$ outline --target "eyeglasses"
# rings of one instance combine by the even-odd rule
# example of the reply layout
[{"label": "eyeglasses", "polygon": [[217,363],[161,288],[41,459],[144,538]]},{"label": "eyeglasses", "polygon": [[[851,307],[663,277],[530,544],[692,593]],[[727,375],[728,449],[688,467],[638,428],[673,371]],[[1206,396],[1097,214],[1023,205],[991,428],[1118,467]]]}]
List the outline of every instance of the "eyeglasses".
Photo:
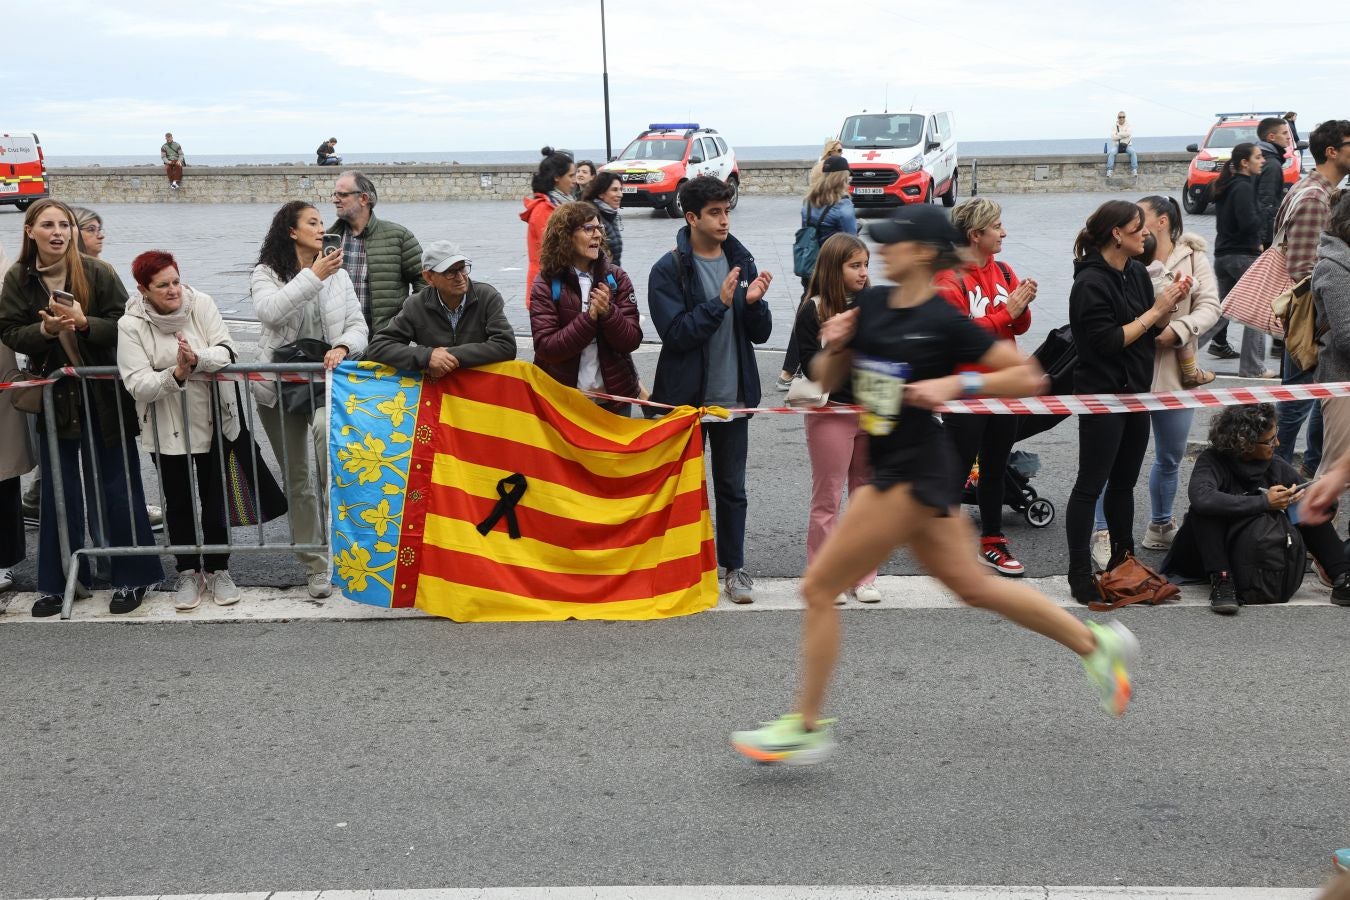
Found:
[{"label": "eyeglasses", "polygon": [[1255,443],[1259,445],[1274,447],[1279,443],[1278,434],[1277,434],[1266,440],[1257,440]]},{"label": "eyeglasses", "polygon": [[472,269],[471,264],[466,263],[450,268],[443,273],[446,277],[453,278],[467,278]]},{"label": "eyeglasses", "polygon": [[345,198],[351,196],[363,193],[362,191],[357,191],[347,191],[343,192],[337,191],[332,192],[331,197],[333,199]]},{"label": "eyeglasses", "polygon": [[81,232],[86,234],[103,237],[105,234],[104,230],[99,225],[87,225],[80,228]]},{"label": "eyeglasses", "polygon": [[588,234],[593,234],[599,231],[603,227],[597,223],[590,223],[579,226],[577,230],[583,231]]}]

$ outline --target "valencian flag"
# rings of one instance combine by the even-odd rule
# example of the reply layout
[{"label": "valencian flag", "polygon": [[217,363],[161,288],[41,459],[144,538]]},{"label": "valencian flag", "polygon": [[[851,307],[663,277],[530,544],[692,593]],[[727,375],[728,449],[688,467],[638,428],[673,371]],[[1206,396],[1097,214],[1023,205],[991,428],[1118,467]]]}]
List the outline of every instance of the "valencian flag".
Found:
[{"label": "valencian flag", "polygon": [[706,493],[698,410],[683,407],[656,421],[617,417],[528,363],[516,361],[458,371],[436,380],[369,362],[342,363],[333,374],[330,431],[331,506],[335,579],[349,599],[390,608],[413,607],[462,622],[585,619],[646,619],[689,614],[714,606],[718,595],[715,554]]}]

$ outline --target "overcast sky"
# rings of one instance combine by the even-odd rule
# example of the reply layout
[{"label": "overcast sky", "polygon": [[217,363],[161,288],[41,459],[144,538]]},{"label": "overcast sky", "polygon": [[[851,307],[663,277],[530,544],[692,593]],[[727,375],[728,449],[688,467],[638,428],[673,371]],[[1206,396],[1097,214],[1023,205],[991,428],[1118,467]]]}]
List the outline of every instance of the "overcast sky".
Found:
[{"label": "overcast sky", "polygon": [[[959,139],[984,140],[1098,136],[1123,107],[1140,135],[1200,135],[1221,109],[1298,109],[1304,129],[1324,118],[1350,116],[1349,13],[1338,5],[1318,21],[1316,7],[1167,2],[1123,3],[981,0],[938,3],[705,0],[608,0],[606,5],[614,152],[649,121],[693,120],[717,128],[736,146],[820,142],[850,113],[889,106],[954,109]],[[414,152],[604,146],[599,0],[244,0],[230,3],[55,0],[23,7],[41,10],[41,31],[52,43],[0,55],[0,131],[37,131],[48,154],[155,154],[167,129],[192,153],[310,153],[323,138],[336,134],[341,152]]]}]

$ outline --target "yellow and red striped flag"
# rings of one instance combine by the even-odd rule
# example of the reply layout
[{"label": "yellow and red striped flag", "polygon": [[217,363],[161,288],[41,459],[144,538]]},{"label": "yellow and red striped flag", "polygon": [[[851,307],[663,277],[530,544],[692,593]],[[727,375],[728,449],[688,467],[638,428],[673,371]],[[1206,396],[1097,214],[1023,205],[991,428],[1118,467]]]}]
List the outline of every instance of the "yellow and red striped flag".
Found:
[{"label": "yellow and red striped flag", "polygon": [[330,466],[335,578],[349,598],[379,606],[413,607],[462,622],[582,619],[646,619],[694,613],[715,605],[718,593],[715,556],[706,493],[698,410],[683,407],[656,421],[616,417],[528,363],[513,361],[428,379],[369,362],[343,364],[333,376]]}]

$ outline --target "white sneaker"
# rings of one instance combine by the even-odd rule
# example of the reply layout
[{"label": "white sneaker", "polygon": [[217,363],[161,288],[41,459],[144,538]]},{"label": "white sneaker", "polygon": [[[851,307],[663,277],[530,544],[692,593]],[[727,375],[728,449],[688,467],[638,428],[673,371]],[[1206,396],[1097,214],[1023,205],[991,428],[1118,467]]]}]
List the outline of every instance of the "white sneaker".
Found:
[{"label": "white sneaker", "polygon": [[853,592],[854,597],[860,602],[865,603],[879,603],[882,599],[882,595],[876,587],[874,583],[859,585]]},{"label": "white sneaker", "polygon": [[147,504],[146,507],[147,516],[152,530],[157,530],[163,526],[164,520],[162,507],[154,504]]},{"label": "white sneaker", "polygon": [[1101,530],[1093,533],[1091,540],[1091,558],[1095,569],[1100,571],[1105,570],[1110,561],[1111,551],[1111,545],[1109,531]]},{"label": "white sneaker", "polygon": [[14,582],[13,574],[11,568],[0,568],[0,592],[6,591],[10,589]]},{"label": "white sneaker", "polygon": [[851,592],[844,592],[837,595],[835,599],[835,606],[841,607],[846,605],[847,602],[850,598]]},{"label": "white sneaker", "polygon": [[332,592],[331,575],[327,572],[310,575],[307,582],[308,593],[312,598],[321,599],[330,597]]},{"label": "white sneaker", "polygon": [[234,583],[228,571],[221,570],[207,576],[207,590],[211,595],[214,603],[219,606],[228,606],[237,603],[241,598],[241,593],[239,589]]},{"label": "white sneaker", "polygon": [[723,592],[730,601],[736,604],[748,604],[753,602],[753,580],[744,569],[734,569],[726,572],[723,587]]},{"label": "white sneaker", "polygon": [[1142,547],[1153,550],[1165,550],[1169,549],[1178,530],[1174,520],[1161,524],[1149,523],[1141,542]]},{"label": "white sneaker", "polygon": [[188,611],[196,609],[203,599],[202,594],[204,586],[203,579],[195,570],[188,570],[180,573],[175,591],[175,609],[181,611]]}]

